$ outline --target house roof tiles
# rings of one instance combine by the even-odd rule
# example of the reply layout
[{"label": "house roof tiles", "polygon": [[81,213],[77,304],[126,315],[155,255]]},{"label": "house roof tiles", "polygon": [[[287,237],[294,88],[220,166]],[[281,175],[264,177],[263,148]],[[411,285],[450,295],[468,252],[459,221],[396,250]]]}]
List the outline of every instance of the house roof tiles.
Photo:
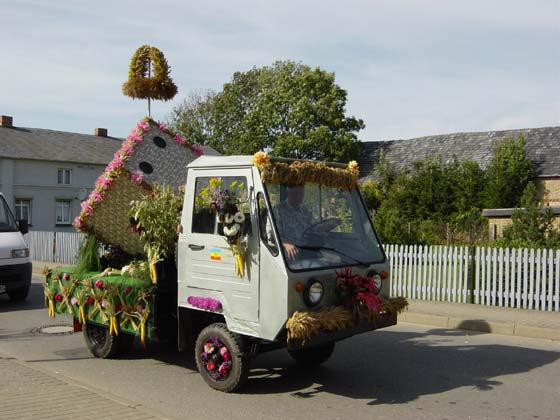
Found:
[{"label": "house roof tiles", "polygon": [[358,161],[360,165],[362,179],[376,178],[375,165],[378,161],[382,150],[387,160],[398,170],[408,167],[415,161],[432,156],[441,156],[443,162],[451,161],[455,156],[458,160],[475,160],[482,168],[486,168],[491,162],[494,146],[505,138],[517,138],[524,135],[526,142],[526,150],[528,155],[535,163],[538,174],[542,177],[560,176],[560,127],[545,127],[539,128],[482,132],[458,133],[431,136],[402,140],[363,142],[361,155]]},{"label": "house roof tiles", "polygon": [[[80,163],[106,165],[112,160],[115,152],[121,148],[123,139],[114,137],[104,137],[45,129],[0,126],[0,158],[22,159]],[[204,153],[210,155],[214,155],[218,153],[209,147],[203,146]]]}]

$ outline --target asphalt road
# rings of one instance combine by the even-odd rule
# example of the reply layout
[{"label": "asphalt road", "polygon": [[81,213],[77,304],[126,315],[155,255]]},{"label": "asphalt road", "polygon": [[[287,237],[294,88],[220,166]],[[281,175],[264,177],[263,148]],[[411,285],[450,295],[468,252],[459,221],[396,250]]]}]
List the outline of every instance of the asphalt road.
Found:
[{"label": "asphalt road", "polygon": [[298,369],[287,353],[281,350],[261,355],[254,362],[249,382],[240,394],[225,394],[214,391],[207,387],[197,372],[191,355],[180,354],[164,347],[136,348],[130,355],[118,360],[101,360],[93,358],[86,347],[81,333],[58,336],[37,333],[36,328],[49,325],[71,324],[68,317],[49,318],[43,304],[41,278],[36,276],[28,302],[14,304],[4,295],[0,295],[0,352],[81,383],[95,390],[138,403],[167,417],[182,419],[358,419],[560,419],[560,342],[441,329],[405,324],[355,337],[337,344],[333,357],[322,367],[311,372]]}]

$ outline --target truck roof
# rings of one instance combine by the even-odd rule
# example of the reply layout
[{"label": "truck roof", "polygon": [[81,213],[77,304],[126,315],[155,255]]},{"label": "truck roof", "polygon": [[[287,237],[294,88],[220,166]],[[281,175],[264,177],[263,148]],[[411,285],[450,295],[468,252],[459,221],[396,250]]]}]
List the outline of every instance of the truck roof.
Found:
[{"label": "truck roof", "polygon": [[[204,155],[196,159],[187,165],[188,168],[229,167],[237,167],[244,166],[242,167],[254,166],[252,155],[214,156]],[[301,161],[318,162],[316,161],[295,159],[276,157],[270,157],[271,162],[280,162],[291,163],[299,160]],[[347,163],[325,162],[321,162],[331,167],[345,168],[347,167]]]},{"label": "truck roof", "polygon": [[204,155],[196,159],[187,165],[188,168],[207,168],[211,167],[215,168],[222,167],[239,167],[241,166],[246,167],[253,166],[253,156],[247,155],[221,156],[210,156]]}]

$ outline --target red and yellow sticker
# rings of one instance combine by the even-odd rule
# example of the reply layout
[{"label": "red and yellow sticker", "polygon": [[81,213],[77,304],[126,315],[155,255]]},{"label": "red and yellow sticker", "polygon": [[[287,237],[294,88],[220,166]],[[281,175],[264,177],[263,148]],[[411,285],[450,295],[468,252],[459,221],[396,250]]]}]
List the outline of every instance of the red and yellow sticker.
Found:
[{"label": "red and yellow sticker", "polygon": [[218,248],[211,248],[210,251],[210,259],[216,261],[221,261],[222,259],[222,250]]}]

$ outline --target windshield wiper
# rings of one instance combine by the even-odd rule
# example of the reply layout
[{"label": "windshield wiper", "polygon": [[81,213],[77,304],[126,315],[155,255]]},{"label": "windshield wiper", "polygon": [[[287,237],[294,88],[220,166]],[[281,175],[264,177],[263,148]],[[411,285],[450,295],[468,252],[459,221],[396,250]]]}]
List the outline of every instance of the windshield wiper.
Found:
[{"label": "windshield wiper", "polygon": [[368,266],[369,264],[357,259],[356,258],[346,254],[332,247],[320,246],[297,245],[300,249],[319,250],[323,249],[326,250],[333,251],[338,254],[342,256],[350,259],[353,260],[361,265]]}]

